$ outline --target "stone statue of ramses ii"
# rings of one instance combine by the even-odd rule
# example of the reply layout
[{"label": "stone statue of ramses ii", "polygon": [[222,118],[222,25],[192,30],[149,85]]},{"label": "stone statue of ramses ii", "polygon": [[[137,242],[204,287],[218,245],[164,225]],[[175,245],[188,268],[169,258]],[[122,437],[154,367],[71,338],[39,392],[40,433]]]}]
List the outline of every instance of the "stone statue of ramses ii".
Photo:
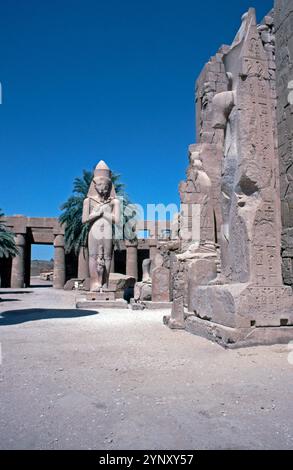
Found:
[{"label": "stone statue of ramses ii", "polygon": [[87,197],[84,201],[83,208],[82,223],[90,223],[88,240],[90,283],[90,290],[94,292],[101,292],[108,289],[110,271],[113,252],[113,225],[118,225],[120,221],[120,202],[116,195],[112,182],[110,170],[104,161],[100,161],[95,170],[94,175]]}]

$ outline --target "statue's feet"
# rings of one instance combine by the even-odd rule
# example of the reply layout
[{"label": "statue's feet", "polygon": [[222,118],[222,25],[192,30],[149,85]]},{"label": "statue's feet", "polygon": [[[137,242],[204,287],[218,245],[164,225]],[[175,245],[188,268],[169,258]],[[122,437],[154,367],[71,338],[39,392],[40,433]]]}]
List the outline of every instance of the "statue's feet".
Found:
[{"label": "statue's feet", "polygon": [[110,290],[108,284],[104,284],[102,287],[102,291],[105,292],[109,292]]},{"label": "statue's feet", "polygon": [[95,281],[91,281],[90,286],[90,291],[93,292],[101,292],[102,290],[102,286],[99,282]]}]

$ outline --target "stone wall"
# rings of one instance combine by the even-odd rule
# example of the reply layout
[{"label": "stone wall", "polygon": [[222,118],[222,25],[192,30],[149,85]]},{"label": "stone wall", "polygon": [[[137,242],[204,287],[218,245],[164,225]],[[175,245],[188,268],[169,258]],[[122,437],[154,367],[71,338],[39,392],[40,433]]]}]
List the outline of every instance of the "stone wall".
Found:
[{"label": "stone wall", "polygon": [[[173,274],[174,300],[171,316],[163,319],[170,328],[183,328],[195,334],[202,334],[227,345],[269,344],[273,342],[286,342],[293,337],[293,275],[293,160],[292,156],[293,128],[293,112],[288,99],[288,84],[291,80],[293,49],[293,0],[277,1],[276,12],[272,10],[266,15],[261,24],[257,24],[255,11],[252,7],[242,16],[240,28],[231,46],[223,46],[219,51],[205,66],[197,82],[196,95],[197,130],[197,145],[190,147],[189,165],[186,184],[180,184],[181,202],[186,197],[204,207],[204,193],[212,204],[215,223],[214,231],[215,239],[208,243],[192,244],[186,247],[182,244],[173,266],[178,268]],[[199,185],[199,177],[194,168],[202,171],[198,161],[202,161],[203,170],[211,183]],[[221,260],[220,267],[217,255],[219,251]],[[211,249],[214,243],[216,253]]]},{"label": "stone wall", "polygon": [[283,273],[284,283],[293,287],[293,95],[291,105],[289,101],[290,85],[290,81],[293,87],[293,0],[276,0],[275,5],[276,52],[277,86],[277,111],[278,139],[280,170],[281,205],[282,221],[282,245]]}]

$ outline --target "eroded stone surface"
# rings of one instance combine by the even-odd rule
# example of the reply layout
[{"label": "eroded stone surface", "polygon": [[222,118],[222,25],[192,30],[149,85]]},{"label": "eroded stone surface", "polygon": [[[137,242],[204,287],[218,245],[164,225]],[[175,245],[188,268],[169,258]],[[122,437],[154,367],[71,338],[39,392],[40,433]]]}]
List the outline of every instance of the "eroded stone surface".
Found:
[{"label": "eroded stone surface", "polygon": [[152,302],[170,302],[170,270],[163,266],[159,266],[153,270],[152,277]]},{"label": "eroded stone surface", "polygon": [[293,7],[292,2],[288,2],[281,0],[276,0],[275,5],[276,52],[277,84],[277,92],[278,96],[277,105],[277,116],[279,147],[280,179],[282,215],[282,240],[283,276],[285,284],[293,286],[293,182]]},{"label": "eroded stone surface", "polygon": [[[290,213],[290,200],[291,166],[293,162],[291,145],[293,128],[292,110],[283,87],[277,115],[276,70],[280,70],[279,80],[288,80],[288,73],[293,70],[288,43],[293,35],[293,31],[290,27],[292,10],[277,0],[276,24],[277,32],[277,49],[276,42],[273,10],[266,16],[261,24],[257,26],[255,11],[251,8],[242,18],[241,27],[230,47],[226,46],[206,65],[197,83],[197,136],[201,144],[194,147],[194,151],[205,148],[202,156],[203,166],[211,183],[210,188],[204,184],[199,190],[192,180],[192,171],[187,171],[187,181],[180,186],[181,201],[192,203],[198,201],[202,209],[208,196],[213,214],[213,233],[215,238],[205,236],[204,227],[200,216],[200,235],[197,242],[186,244],[176,256],[178,262],[173,264],[172,280],[174,299],[171,318],[164,321],[169,324],[200,324],[202,328],[209,323],[232,329],[236,339],[238,330],[245,330],[248,336],[251,329],[282,328],[292,332],[293,318],[293,291],[282,283],[292,284],[293,265],[292,220]],[[220,267],[217,258],[217,241],[220,246]],[[284,49],[278,51],[278,33]],[[281,208],[279,193],[281,191],[283,232],[281,228]],[[213,155],[215,172],[211,170],[211,155]],[[245,341],[246,335],[242,333],[237,340]],[[278,150],[280,151],[281,167],[279,171]],[[208,241],[208,248],[205,253],[204,239]],[[183,212],[181,223],[186,226]],[[282,166],[285,161],[286,175]],[[189,315],[183,308],[188,307]],[[283,260],[282,269],[281,248]]]},{"label": "eroded stone surface", "polygon": [[152,267],[152,263],[151,259],[145,259],[142,263],[142,269],[143,273],[141,282],[136,282],[134,290],[134,302],[131,303],[132,309],[141,309],[137,304],[138,304],[144,301],[152,301],[152,280],[151,275]]}]

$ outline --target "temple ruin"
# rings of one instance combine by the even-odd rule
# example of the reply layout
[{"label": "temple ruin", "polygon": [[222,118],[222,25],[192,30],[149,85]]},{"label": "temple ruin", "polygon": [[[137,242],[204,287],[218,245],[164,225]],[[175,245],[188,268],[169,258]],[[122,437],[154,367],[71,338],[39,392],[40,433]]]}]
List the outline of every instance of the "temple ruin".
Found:
[{"label": "temple ruin", "polygon": [[[258,25],[254,8],[242,15],[240,27],[231,45],[223,45],[205,65],[196,83],[195,97],[196,107],[196,142],[188,146],[188,160],[185,180],[179,183],[180,211],[177,220],[171,222],[137,221],[136,231],[149,231],[149,237],[132,242],[123,240],[112,258],[111,272],[126,274],[136,280],[133,307],[138,309],[153,306],[170,306],[173,310],[163,321],[172,329],[184,329],[192,333],[202,335],[227,346],[289,342],[293,337],[293,0],[276,0],[273,8]],[[16,216],[4,218],[6,225],[15,235],[19,255],[9,260],[3,260],[0,273],[2,286],[21,288],[30,286],[31,244],[50,244],[54,246],[54,266],[53,287],[63,289],[67,279],[90,279],[88,249],[81,249],[77,259],[67,257],[64,245],[64,229],[55,218],[34,218]],[[110,255],[101,260],[110,265]],[[167,230],[170,234],[167,241],[162,233]]]},{"label": "temple ruin", "polygon": [[[0,272],[1,286],[18,289],[30,286],[31,245],[54,245],[54,264],[53,287],[59,289],[63,289],[67,281],[73,278],[84,279],[88,278],[87,250],[80,250],[79,256],[65,253],[64,236],[64,228],[60,224],[57,218],[48,218],[17,216],[3,217],[5,224],[14,234],[19,253],[15,258],[1,259]],[[142,263],[144,259],[154,260],[157,253],[157,245],[165,238],[165,231],[171,230],[171,224],[167,221],[143,221],[136,221],[136,229],[138,233],[142,232],[143,237],[139,237],[134,243],[121,240],[119,248],[115,249],[114,258],[112,263],[111,272],[126,274],[138,280],[142,280]]]},{"label": "temple ruin", "polygon": [[[205,66],[196,84],[197,144],[189,147],[189,164],[186,181],[179,185],[182,207],[180,218],[180,246],[168,257],[170,277],[170,290],[173,302],[172,315],[163,319],[170,328],[185,329],[192,333],[206,336],[225,345],[242,345],[288,341],[293,338],[293,239],[292,184],[293,152],[292,148],[293,126],[293,101],[289,100],[290,82],[293,78],[293,2],[277,0],[274,9],[257,25],[255,9],[251,9],[243,16],[240,28],[231,46],[223,45]],[[191,220],[188,205],[200,205],[198,222],[200,229],[200,239],[185,238],[186,225]],[[189,214],[186,218],[186,206]]]}]

